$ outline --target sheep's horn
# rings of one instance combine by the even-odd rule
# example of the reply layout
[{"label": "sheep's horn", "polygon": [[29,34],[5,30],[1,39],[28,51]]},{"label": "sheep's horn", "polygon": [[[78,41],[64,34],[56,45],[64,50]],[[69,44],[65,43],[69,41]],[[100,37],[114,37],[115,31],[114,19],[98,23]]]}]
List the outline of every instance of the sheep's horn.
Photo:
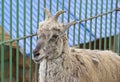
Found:
[{"label": "sheep's horn", "polygon": [[75,21],[72,21],[67,24],[63,26],[63,33],[68,29],[69,29],[70,26],[75,24],[78,23],[74,20]]},{"label": "sheep's horn", "polygon": [[57,21],[60,14],[62,14],[66,12],[62,10],[61,11],[57,11],[53,18],[56,22]]},{"label": "sheep's horn", "polygon": [[45,8],[44,9],[45,15],[46,15],[45,19],[49,19],[51,16],[50,12]]}]

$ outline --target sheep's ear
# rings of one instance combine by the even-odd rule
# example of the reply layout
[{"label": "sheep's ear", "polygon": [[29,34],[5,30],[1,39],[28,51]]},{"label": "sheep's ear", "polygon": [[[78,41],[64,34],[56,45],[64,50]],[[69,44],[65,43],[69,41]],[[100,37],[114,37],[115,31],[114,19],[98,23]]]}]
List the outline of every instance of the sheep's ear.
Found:
[{"label": "sheep's ear", "polygon": [[66,12],[62,10],[61,11],[57,11],[53,18],[53,20],[57,21],[60,14],[62,14]]},{"label": "sheep's ear", "polygon": [[45,15],[45,20],[49,19],[50,17],[51,19],[51,15],[49,11],[45,8],[44,7],[44,11],[46,16]]},{"label": "sheep's ear", "polygon": [[68,29],[69,29],[70,26],[76,24],[77,22],[75,20],[68,23],[69,24],[63,25],[62,33],[63,31],[63,33]]}]

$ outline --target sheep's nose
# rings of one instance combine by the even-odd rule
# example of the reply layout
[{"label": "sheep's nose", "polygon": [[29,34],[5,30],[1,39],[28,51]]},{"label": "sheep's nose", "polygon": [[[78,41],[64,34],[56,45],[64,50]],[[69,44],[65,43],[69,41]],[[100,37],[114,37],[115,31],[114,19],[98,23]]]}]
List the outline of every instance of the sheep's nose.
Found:
[{"label": "sheep's nose", "polygon": [[34,57],[38,57],[40,54],[38,50],[36,49],[33,50],[33,55]]},{"label": "sheep's nose", "polygon": [[37,41],[37,44],[34,50],[33,51],[34,57],[37,57],[41,54],[39,53],[40,49],[44,46],[44,40],[40,39]]}]

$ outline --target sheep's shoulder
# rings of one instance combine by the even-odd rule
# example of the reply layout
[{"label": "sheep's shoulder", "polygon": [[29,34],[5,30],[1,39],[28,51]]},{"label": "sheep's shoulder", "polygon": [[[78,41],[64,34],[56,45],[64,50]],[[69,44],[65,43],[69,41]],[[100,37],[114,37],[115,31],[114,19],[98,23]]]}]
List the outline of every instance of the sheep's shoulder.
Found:
[{"label": "sheep's shoulder", "polygon": [[[94,76],[90,76],[91,74],[94,75],[94,72],[92,71],[96,70],[96,72],[99,64],[99,59],[97,57],[93,57],[93,56],[89,54],[92,53],[90,50],[82,49],[76,49],[72,48],[70,51],[71,58],[72,62],[71,61],[72,65],[72,69],[71,67],[72,76],[71,74],[72,78],[83,78],[78,80],[81,82],[92,82],[92,79],[90,79]],[[89,79],[86,79],[87,78]]]},{"label": "sheep's shoulder", "polygon": [[100,50],[95,50],[85,49],[81,49],[71,48],[70,50],[71,54],[70,54],[72,57],[73,61],[79,62],[79,64],[83,64],[80,62],[83,62],[85,64],[89,64],[90,62],[90,65],[95,65],[96,66],[100,65],[100,62],[101,64],[103,60],[104,63],[115,63],[119,64],[120,62],[120,57],[115,53],[111,51],[105,50],[104,51]]},{"label": "sheep's shoulder", "polygon": [[[84,80],[90,80],[88,81],[85,82],[93,82],[91,81],[90,81],[91,79],[88,78],[97,79],[94,81],[96,82],[100,79],[99,78],[105,79],[108,75],[108,77],[112,78],[111,72],[109,71],[112,71],[112,74],[117,74],[117,73],[119,74],[114,76],[116,79],[120,74],[120,73],[117,72],[120,71],[119,67],[120,65],[120,57],[115,53],[111,51],[105,50],[106,51],[99,50],[95,50],[83,49],[79,49],[71,48],[70,50],[70,54],[72,58],[73,71],[71,72],[74,74],[71,74],[75,77],[82,77]],[[107,75],[103,75],[103,73],[107,73]],[[87,77],[88,79],[84,79]],[[92,75],[94,76],[89,76]],[[101,71],[102,69],[102,73]],[[112,82],[114,82],[113,80]],[[117,71],[114,71],[115,70]]]},{"label": "sheep's shoulder", "polygon": [[118,60],[120,60],[120,56],[117,56],[119,55],[114,52],[109,50],[96,50],[84,49],[70,48],[70,51],[72,56],[85,57],[91,59],[89,58],[96,59],[94,58],[101,59],[108,59],[109,61],[110,58]]},{"label": "sheep's shoulder", "polygon": [[72,57],[79,62],[84,62],[84,63],[88,61],[95,63],[93,64],[98,64],[99,62],[99,55],[101,54],[97,53],[99,51],[95,51],[87,49],[78,49],[72,48],[70,49],[71,55]]}]

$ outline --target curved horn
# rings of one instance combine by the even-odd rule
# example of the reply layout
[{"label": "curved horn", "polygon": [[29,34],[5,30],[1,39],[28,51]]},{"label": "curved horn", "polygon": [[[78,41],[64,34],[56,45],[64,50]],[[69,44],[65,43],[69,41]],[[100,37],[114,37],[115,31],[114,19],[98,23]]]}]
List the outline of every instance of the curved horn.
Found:
[{"label": "curved horn", "polygon": [[70,26],[75,24],[78,23],[74,20],[75,21],[72,21],[67,24],[63,26],[63,31],[62,29],[63,34],[67,29],[69,29]]},{"label": "curved horn", "polygon": [[51,13],[45,8],[44,9],[45,15],[46,15],[45,19],[49,19],[51,17]]},{"label": "curved horn", "polygon": [[60,14],[62,14],[66,12],[62,10],[61,11],[57,11],[53,18],[56,22],[57,21]]}]

